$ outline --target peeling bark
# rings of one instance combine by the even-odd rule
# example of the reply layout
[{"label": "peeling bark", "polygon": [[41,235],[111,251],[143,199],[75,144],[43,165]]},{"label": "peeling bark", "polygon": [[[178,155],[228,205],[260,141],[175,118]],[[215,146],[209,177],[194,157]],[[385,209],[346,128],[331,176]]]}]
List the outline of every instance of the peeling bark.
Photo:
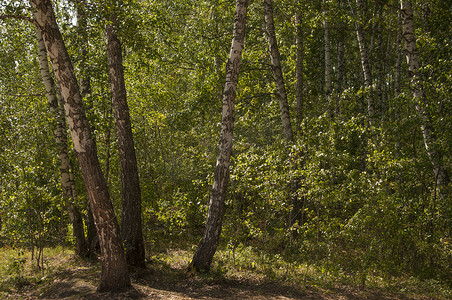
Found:
[{"label": "peeling bark", "polygon": [[102,257],[102,267],[100,283],[98,289],[100,291],[117,291],[129,289],[131,285],[124,253],[119,232],[119,228],[110,198],[107,186],[103,176],[97,154],[97,150],[84,110],[81,95],[73,67],[58,27],[50,0],[32,0],[31,3],[35,11],[34,14],[38,25],[42,32],[48,54],[63,97],[65,112],[76,154],[84,180],[99,237]]},{"label": "peeling bark", "polygon": [[63,196],[66,208],[73,227],[73,232],[75,243],[75,254],[80,257],[85,257],[89,254],[84,233],[83,219],[81,213],[73,203],[76,198],[75,185],[73,181],[73,177],[70,171],[70,161],[67,146],[67,140],[64,117],[60,112],[59,103],[57,96],[57,90],[48,66],[47,53],[45,45],[40,28],[36,26],[36,32],[38,43],[40,69],[42,78],[46,91],[46,95],[49,103],[50,109],[55,118],[55,124],[54,135],[58,151],[58,157],[60,162],[61,188],[62,186]]},{"label": "peeling bark", "polygon": [[236,96],[240,63],[244,46],[244,41],[246,21],[246,17],[248,0],[237,0],[236,3],[233,34],[233,38],[228,61],[226,67],[226,80],[223,92],[222,122],[220,135],[219,148],[219,152],[214,175],[214,182],[212,188],[209,205],[208,213],[204,235],[195,253],[191,263],[189,269],[203,272],[209,270],[214,255],[219,242],[225,209],[225,201],[227,186],[229,178],[229,167],[232,150],[234,117],[234,103]]}]

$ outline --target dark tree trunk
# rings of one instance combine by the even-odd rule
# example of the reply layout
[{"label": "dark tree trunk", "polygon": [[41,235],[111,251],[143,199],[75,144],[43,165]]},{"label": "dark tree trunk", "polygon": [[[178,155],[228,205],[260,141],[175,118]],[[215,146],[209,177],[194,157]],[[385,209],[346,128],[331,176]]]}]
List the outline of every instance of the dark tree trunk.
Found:
[{"label": "dark tree trunk", "polygon": [[145,254],[142,230],[141,211],[141,194],[139,180],[137,163],[133,139],[132,128],[127,100],[122,59],[122,48],[116,32],[115,25],[116,21],[112,19],[112,23],[106,26],[107,40],[107,52],[112,99],[118,142],[121,173],[122,194],[121,236],[125,249],[126,258],[129,265],[142,268],[145,268]]},{"label": "dark tree trunk", "polygon": [[87,241],[89,252],[89,256],[91,259],[95,259],[99,256],[101,252],[100,248],[99,239],[97,233],[96,227],[94,221],[93,214],[91,210],[89,200],[87,203],[87,214],[86,218],[87,236]]},{"label": "dark tree trunk", "polygon": [[131,285],[125,257],[119,232],[119,228],[105,180],[103,176],[97,154],[97,149],[84,110],[81,95],[73,67],[56,21],[52,5],[50,0],[31,0],[35,13],[35,19],[42,32],[48,53],[63,97],[66,116],[76,154],[84,180],[99,237],[102,257],[102,266],[100,283],[98,289],[100,291],[116,291],[129,289]]},{"label": "dark tree trunk", "polygon": [[219,145],[219,153],[216,166],[211,194],[205,231],[203,238],[198,246],[191,263],[189,269],[201,272],[208,271],[209,269],[218,244],[222,228],[222,224],[225,208],[225,199],[229,174],[229,167],[232,150],[232,145],[234,118],[234,103],[236,96],[240,63],[244,46],[244,41],[246,21],[246,16],[248,0],[237,0],[236,3],[232,43],[228,61],[226,67],[226,81],[224,86],[223,95],[222,122]]}]

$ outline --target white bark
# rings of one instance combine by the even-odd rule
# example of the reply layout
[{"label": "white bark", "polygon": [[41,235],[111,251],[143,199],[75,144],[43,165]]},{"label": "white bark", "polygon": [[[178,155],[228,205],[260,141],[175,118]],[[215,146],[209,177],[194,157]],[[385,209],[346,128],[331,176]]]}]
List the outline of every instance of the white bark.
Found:
[{"label": "white bark", "polygon": [[36,26],[36,32],[38,43],[39,59],[41,75],[46,91],[46,95],[48,100],[50,109],[55,119],[55,123],[54,134],[58,150],[58,156],[60,163],[60,177],[63,196],[69,217],[72,223],[75,240],[75,251],[78,256],[86,256],[88,251],[84,234],[82,218],[78,210],[72,202],[76,199],[75,185],[73,180],[73,176],[70,170],[70,161],[67,146],[67,139],[64,119],[59,108],[59,103],[57,95],[57,90],[48,65],[47,56],[47,52],[40,28]]},{"label": "white bark", "polygon": [[371,71],[367,48],[365,41],[364,34],[364,29],[362,23],[364,19],[362,0],[356,0],[357,8],[357,15],[358,19],[356,25],[356,31],[360,54],[361,63],[364,79],[364,86],[367,91],[366,96],[368,116],[371,121],[374,118],[375,114],[375,107],[372,92],[372,84]]},{"label": "white bark", "polygon": [[402,0],[401,3],[402,29],[402,36],[405,43],[405,50],[413,95],[416,102],[416,110],[422,122],[421,129],[423,134],[424,144],[432,164],[436,182],[441,199],[444,196],[445,190],[449,182],[449,178],[446,170],[442,162],[442,154],[437,145],[437,139],[434,128],[432,124],[432,119],[430,114],[426,109],[429,105],[427,97],[424,92],[423,87],[423,81],[419,72],[419,58],[417,50],[413,14],[411,1],[407,0]]},{"label": "white bark", "polygon": [[226,67],[226,79],[223,92],[222,121],[219,145],[219,152],[214,175],[214,180],[210,197],[206,227],[203,238],[198,246],[189,268],[199,271],[206,271],[210,269],[211,262],[219,242],[222,227],[222,223],[225,207],[225,199],[229,175],[229,167],[232,151],[235,101],[238,81],[239,70],[244,43],[246,19],[248,0],[237,0],[236,3],[234,23],[233,36],[229,57]]},{"label": "white bark", "polygon": [[293,142],[293,133],[290,118],[289,108],[283,75],[282,71],[280,55],[277,43],[274,23],[273,10],[273,0],[264,0],[264,7],[266,28],[266,32],[268,39],[269,47],[271,58],[272,70],[276,85],[278,102],[279,102],[280,111],[283,129],[284,137],[287,143]]}]

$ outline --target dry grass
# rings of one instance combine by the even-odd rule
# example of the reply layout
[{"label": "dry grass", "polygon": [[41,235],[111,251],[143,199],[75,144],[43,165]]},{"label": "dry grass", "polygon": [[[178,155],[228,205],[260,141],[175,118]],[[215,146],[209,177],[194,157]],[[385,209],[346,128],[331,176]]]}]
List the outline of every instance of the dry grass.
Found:
[{"label": "dry grass", "polygon": [[[447,299],[451,297],[450,290],[436,282],[422,282],[413,278],[401,278],[389,280],[378,278],[368,278],[366,288],[349,281],[323,273],[313,266],[289,264],[278,256],[274,257],[264,256],[249,249],[243,249],[237,253],[223,250],[216,253],[212,273],[192,276],[186,273],[186,268],[194,252],[174,249],[153,255],[147,269],[131,273],[134,289],[126,293],[116,294],[100,294],[95,292],[100,272],[99,262],[92,262],[74,259],[72,252],[67,250],[63,253],[61,249],[45,249],[45,268],[39,271],[35,265],[30,263],[30,252],[22,254],[16,250],[4,248],[0,251],[1,272],[0,291],[0,299],[178,299],[329,299],[423,299]],[[16,284],[11,278],[17,275],[7,270],[20,257],[27,257],[22,274],[23,284]]]}]

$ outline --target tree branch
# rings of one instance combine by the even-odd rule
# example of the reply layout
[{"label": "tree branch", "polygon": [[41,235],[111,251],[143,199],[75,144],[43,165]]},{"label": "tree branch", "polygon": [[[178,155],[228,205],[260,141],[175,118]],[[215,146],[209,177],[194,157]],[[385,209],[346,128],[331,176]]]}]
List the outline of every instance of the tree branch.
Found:
[{"label": "tree branch", "polygon": [[19,20],[24,20],[33,24],[34,25],[36,25],[35,20],[29,17],[22,15],[4,14],[6,15],[0,15],[0,20],[14,19]]}]

